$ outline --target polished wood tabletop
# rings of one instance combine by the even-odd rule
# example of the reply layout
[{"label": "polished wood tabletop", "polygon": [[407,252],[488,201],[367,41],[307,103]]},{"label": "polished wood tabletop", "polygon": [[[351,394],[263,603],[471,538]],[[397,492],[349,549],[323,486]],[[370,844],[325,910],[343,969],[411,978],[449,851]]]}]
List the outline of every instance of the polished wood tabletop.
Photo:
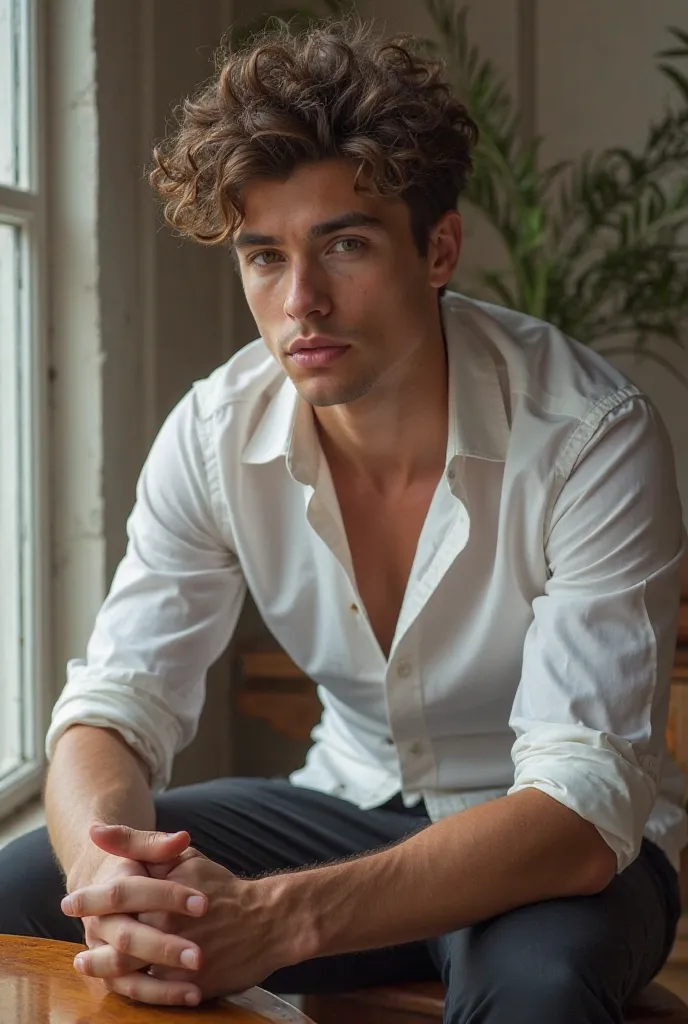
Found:
[{"label": "polished wood tabletop", "polygon": [[0,1024],[130,1024],[269,1024],[314,1024],[311,1020],[283,1001],[259,988],[194,1009],[145,1006],[108,992],[100,980],[82,976],[73,967],[74,955],[85,947],[65,942],[0,935]]}]

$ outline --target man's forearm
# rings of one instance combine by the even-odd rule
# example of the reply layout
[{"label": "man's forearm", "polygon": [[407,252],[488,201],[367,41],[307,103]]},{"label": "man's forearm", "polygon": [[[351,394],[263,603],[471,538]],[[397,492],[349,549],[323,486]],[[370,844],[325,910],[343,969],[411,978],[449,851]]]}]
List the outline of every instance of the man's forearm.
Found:
[{"label": "man's forearm", "polygon": [[294,926],[295,960],[374,948],[431,937],[464,927],[517,907],[547,899],[600,892],[615,874],[616,857],[592,825],[538,790],[528,789],[452,816],[434,824],[392,848],[348,862],[262,880],[282,913]]},{"label": "man's forearm", "polygon": [[77,725],[69,729],[58,742],[48,774],[45,791],[45,802],[47,825],[53,847],[72,888],[80,883],[80,878],[69,878],[74,871],[87,873],[90,854],[93,861],[104,856],[89,840],[88,831],[91,823],[125,824],[143,831],[155,828],[154,807],[143,763],[115,732],[106,729]]}]

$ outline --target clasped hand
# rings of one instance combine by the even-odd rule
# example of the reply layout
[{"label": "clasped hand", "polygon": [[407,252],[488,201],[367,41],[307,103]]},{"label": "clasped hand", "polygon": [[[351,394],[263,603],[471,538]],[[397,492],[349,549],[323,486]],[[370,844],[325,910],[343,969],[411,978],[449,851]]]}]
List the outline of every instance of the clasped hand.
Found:
[{"label": "clasped hand", "polygon": [[90,838],[99,848],[114,857],[123,858],[122,870],[112,869],[96,877],[95,883],[75,890],[61,902],[65,915],[83,918],[89,950],[75,956],[75,967],[86,975],[102,978],[108,989],[143,1003],[174,1005],[195,1005],[205,998],[242,991],[258,983],[284,964],[278,948],[278,928],[260,882],[243,880],[188,846],[189,834],[146,833],[118,825],[91,827]]}]

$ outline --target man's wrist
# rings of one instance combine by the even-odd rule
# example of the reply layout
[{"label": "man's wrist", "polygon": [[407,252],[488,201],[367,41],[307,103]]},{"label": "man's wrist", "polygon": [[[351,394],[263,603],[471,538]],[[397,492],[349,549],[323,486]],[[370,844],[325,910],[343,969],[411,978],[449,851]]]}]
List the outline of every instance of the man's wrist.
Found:
[{"label": "man's wrist", "polygon": [[67,893],[71,893],[77,889],[91,884],[97,872],[105,861],[116,859],[110,854],[97,848],[89,842],[89,848],[88,852],[80,855],[66,872],[65,884]]},{"label": "man's wrist", "polygon": [[291,966],[318,957],[320,949],[320,938],[317,911],[309,894],[308,872],[294,872],[265,877],[250,884],[259,887],[259,900],[262,906],[268,906],[272,931],[270,941],[280,968]]}]

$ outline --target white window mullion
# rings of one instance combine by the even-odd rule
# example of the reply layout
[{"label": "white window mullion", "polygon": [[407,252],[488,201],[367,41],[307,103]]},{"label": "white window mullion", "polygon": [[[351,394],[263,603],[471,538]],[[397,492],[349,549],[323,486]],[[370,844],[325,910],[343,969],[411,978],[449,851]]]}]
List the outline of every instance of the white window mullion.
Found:
[{"label": "white window mullion", "polygon": [[17,132],[16,127],[17,112],[16,108],[15,67],[15,7],[14,0],[0,0],[0,183],[11,185],[17,184],[17,178],[15,162]]},{"label": "white window mullion", "polygon": [[0,792],[9,774],[21,764],[23,757],[22,671],[20,648],[22,592],[20,502],[17,484],[20,479],[19,446],[19,405],[18,382],[20,377],[17,340],[20,323],[19,268],[20,230],[11,224],[0,224],[0,482],[0,645],[0,670],[2,674],[0,729]]},{"label": "white window mullion", "polygon": [[49,565],[45,512],[45,447],[43,381],[39,302],[35,292],[39,278],[40,248],[34,221],[16,217],[14,223],[0,223],[0,673],[0,819],[34,794],[39,786],[43,761],[42,740],[45,729],[46,662],[48,637],[46,600]]},{"label": "white window mullion", "polygon": [[19,408],[21,447],[22,569],[23,587],[22,614],[23,636],[32,640],[22,645],[22,662],[24,681],[23,722],[25,759],[39,768],[44,759],[43,744],[51,701],[47,698],[53,688],[49,674],[50,654],[50,585],[52,565],[50,547],[50,511],[47,497],[48,481],[48,413],[45,302],[42,294],[44,254],[43,221],[38,218],[30,222],[24,234],[24,245],[20,257],[20,287],[21,315],[27,340],[20,363]]},{"label": "white window mullion", "polygon": [[22,681],[21,703],[22,763],[35,763],[37,754],[35,725],[36,679],[32,669],[33,652],[36,645],[35,624],[33,613],[35,590],[33,567],[35,543],[40,527],[33,512],[33,505],[39,493],[38,483],[32,450],[35,427],[34,420],[37,410],[31,407],[31,380],[36,370],[33,355],[36,334],[31,299],[32,284],[36,277],[33,240],[29,230],[25,230],[19,238],[17,266],[18,273],[19,323],[18,334],[20,353],[17,363],[17,402],[18,498],[20,528],[19,565],[21,583],[19,660]]},{"label": "white window mullion", "polygon": [[16,180],[21,189],[36,189],[38,180],[38,167],[42,155],[37,144],[36,130],[39,125],[39,106],[37,93],[38,73],[38,34],[36,21],[38,12],[37,0],[10,0],[15,6],[15,45],[14,54],[16,109]]},{"label": "white window mullion", "polygon": [[26,216],[35,215],[39,212],[40,206],[39,196],[32,192],[9,188],[0,184],[0,219],[20,223],[25,222]]},{"label": "white window mullion", "polygon": [[42,60],[37,0],[0,0],[0,819],[40,789],[43,764],[43,740],[50,682],[47,678],[50,562],[48,538],[45,322],[45,192],[43,175],[38,172],[44,165],[40,70]]}]

